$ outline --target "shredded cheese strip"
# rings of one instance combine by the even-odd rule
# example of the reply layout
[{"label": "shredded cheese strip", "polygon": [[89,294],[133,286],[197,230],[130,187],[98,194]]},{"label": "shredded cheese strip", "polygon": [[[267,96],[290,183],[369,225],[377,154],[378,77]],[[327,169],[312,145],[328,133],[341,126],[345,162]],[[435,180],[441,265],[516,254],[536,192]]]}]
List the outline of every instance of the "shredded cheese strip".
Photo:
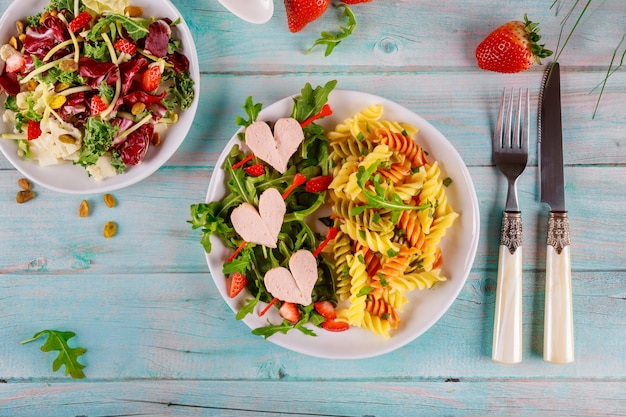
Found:
[{"label": "shredded cheese strip", "polygon": [[147,123],[152,119],[152,115],[147,115],[142,119],[138,122],[136,123],[130,128],[123,132],[119,137],[120,139],[124,138],[132,133],[136,130],[143,125]]},{"label": "shredded cheese strip", "polygon": [[75,93],[86,91],[90,91],[93,89],[89,86],[78,86],[76,87],[68,88],[57,93],[57,95],[67,96],[72,94]]},{"label": "shredded cheese strip", "polygon": [[[119,72],[119,65],[116,64],[118,76],[116,82],[116,88],[114,96],[111,102],[105,110],[101,113],[101,117],[103,118],[110,114],[118,100],[120,96],[121,92],[121,75]],[[117,63],[117,55],[115,51],[114,47],[110,39],[106,33],[102,33],[102,36],[106,43],[113,63]]]},{"label": "shredded cheese strip", "polygon": [[36,76],[54,67],[60,63],[60,62],[73,56],[75,54],[69,54],[69,55],[41,66],[31,72],[20,80],[20,84],[25,84]]},{"label": "shredded cheese strip", "polygon": [[3,133],[2,136],[3,139],[20,140],[26,140],[28,135],[24,134],[4,133]]},{"label": "shredded cheese strip", "polygon": [[[70,35],[71,39],[62,43],[63,44],[69,45],[70,43],[74,45],[75,54],[74,59],[75,63],[79,63],[79,53],[80,55],[78,40],[75,35],[70,29],[68,31]],[[65,25],[67,28],[68,23],[64,15],[60,14],[59,13],[58,17]],[[46,57],[49,59],[54,53],[53,51],[59,47],[59,45],[54,48],[44,57],[44,62]],[[74,14],[76,17],[76,8]]]},{"label": "shredded cheese strip", "polygon": [[[69,45],[73,43],[72,39],[65,41],[57,45],[53,48],[46,54],[42,60],[43,62],[47,62],[55,53]],[[79,45],[75,44],[76,51],[78,51]]]}]

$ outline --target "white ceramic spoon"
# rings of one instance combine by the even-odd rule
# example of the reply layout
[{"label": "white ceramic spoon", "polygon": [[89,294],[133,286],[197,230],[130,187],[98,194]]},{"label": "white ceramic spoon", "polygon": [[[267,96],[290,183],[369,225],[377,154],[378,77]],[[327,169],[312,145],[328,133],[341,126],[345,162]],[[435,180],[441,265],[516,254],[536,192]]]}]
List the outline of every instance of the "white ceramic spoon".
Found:
[{"label": "white ceramic spoon", "polygon": [[238,17],[245,21],[256,24],[263,24],[270,20],[273,14],[274,9],[273,0],[218,0],[225,8]]}]

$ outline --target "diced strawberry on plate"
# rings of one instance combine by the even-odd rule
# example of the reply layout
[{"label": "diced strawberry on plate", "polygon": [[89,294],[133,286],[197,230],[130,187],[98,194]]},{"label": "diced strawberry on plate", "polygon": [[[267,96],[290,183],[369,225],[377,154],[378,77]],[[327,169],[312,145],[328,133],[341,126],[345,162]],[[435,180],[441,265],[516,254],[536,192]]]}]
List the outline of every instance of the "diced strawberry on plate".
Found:
[{"label": "diced strawberry on plate", "polygon": [[283,302],[280,308],[279,307],[279,312],[282,317],[288,321],[292,323],[297,323],[300,319],[300,314],[297,305],[293,303],[289,302]]}]

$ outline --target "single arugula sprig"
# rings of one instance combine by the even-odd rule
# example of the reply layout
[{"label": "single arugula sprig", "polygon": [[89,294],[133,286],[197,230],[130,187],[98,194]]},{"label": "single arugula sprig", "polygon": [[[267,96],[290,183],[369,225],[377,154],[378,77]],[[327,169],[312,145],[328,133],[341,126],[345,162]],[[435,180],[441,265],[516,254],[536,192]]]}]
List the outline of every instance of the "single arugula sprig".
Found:
[{"label": "single arugula sprig", "polygon": [[316,336],[316,333],[305,326],[311,319],[313,315],[312,314],[314,308],[313,304],[307,306],[303,306],[300,310],[303,314],[301,319],[296,324],[292,323],[287,320],[283,320],[281,324],[274,324],[268,320],[269,325],[252,330],[252,334],[262,336],[266,339],[279,332],[285,334],[289,331],[295,329],[299,330],[306,335],[311,336]]},{"label": "single arugula sprig", "polygon": [[251,124],[257,119],[260,112],[262,108],[262,103],[254,103],[252,97],[253,96],[249,96],[242,107],[249,118],[247,120],[240,116],[236,116],[236,123],[238,126],[247,127]]},{"label": "single arugula sprig", "polygon": [[314,43],[305,53],[306,54],[310,53],[317,45],[326,45],[325,56],[329,56],[337,45],[338,45],[345,39],[351,35],[357,23],[354,15],[350,8],[344,4],[333,5],[336,9],[343,9],[340,17],[346,21],[347,26],[339,26],[342,32],[335,34],[325,31],[320,33],[320,37]]},{"label": "single arugula sprig", "polygon": [[[391,200],[386,197],[386,189],[382,185],[383,178],[380,174],[374,175],[381,161],[378,161],[370,165],[367,169],[360,165],[356,174],[357,178],[357,184],[364,194],[367,200],[368,204],[353,207],[350,213],[357,216],[369,208],[377,208],[389,210],[392,214],[392,222],[397,224],[402,211],[407,210],[424,210],[431,207],[432,203],[428,203],[421,205],[409,205],[405,204],[397,193],[391,193]],[[374,193],[365,188],[368,181],[374,186]]]},{"label": "single arugula sprig", "polygon": [[[337,80],[331,80],[323,86],[317,86],[314,90],[312,86],[307,82],[301,91],[301,95],[294,98],[294,105],[292,110],[291,117],[295,119],[299,122],[302,122],[319,113],[328,101],[328,96],[335,87],[337,83]],[[308,128],[316,125],[312,123],[308,125],[303,129],[305,132],[305,137],[308,130]]]},{"label": "single arugula sprig", "polygon": [[65,374],[78,379],[86,378],[82,370],[87,366],[78,362],[78,357],[86,353],[86,349],[82,347],[70,348],[68,344],[68,340],[74,337],[75,333],[70,331],[42,330],[29,339],[19,342],[23,344],[35,341],[44,335],[47,335],[47,340],[41,348],[42,352],[48,352],[54,350],[59,351],[57,358],[53,361],[52,368],[54,372],[58,371],[62,365],[65,365]]}]

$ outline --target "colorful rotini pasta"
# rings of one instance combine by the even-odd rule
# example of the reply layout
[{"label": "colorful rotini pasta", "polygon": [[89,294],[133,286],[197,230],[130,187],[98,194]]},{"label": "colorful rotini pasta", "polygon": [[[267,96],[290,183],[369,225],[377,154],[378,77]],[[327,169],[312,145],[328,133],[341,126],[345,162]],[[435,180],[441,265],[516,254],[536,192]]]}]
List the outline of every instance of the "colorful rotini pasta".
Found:
[{"label": "colorful rotini pasta", "polygon": [[337,275],[337,294],[342,303],[337,310],[337,319],[387,337],[399,326],[409,291],[428,289],[447,278],[440,273],[443,259],[440,242],[459,214],[449,205],[441,170],[437,161],[429,161],[427,154],[413,138],[419,130],[414,126],[396,121],[383,120],[383,106],[373,105],[338,124],[328,135],[330,142],[330,157],[334,164],[333,179],[329,187],[334,225],[340,232],[331,248]]}]

